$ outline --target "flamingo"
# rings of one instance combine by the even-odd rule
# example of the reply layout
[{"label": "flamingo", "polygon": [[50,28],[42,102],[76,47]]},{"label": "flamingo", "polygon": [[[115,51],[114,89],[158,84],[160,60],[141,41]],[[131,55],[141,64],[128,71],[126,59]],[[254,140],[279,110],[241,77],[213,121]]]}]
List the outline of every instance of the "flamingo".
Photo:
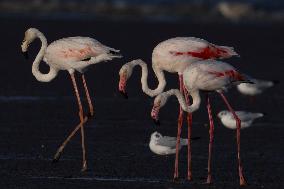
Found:
[{"label": "flamingo", "polygon": [[[205,59],[227,58],[238,55],[232,47],[223,46],[219,46],[211,43],[205,40],[193,37],[176,37],[164,41],[158,44],[154,49],[152,55],[152,67],[157,78],[159,83],[155,89],[150,89],[147,82],[148,76],[148,68],[146,63],[140,59],[134,60],[125,64],[121,68],[119,72],[120,77],[119,86],[119,91],[127,98],[126,87],[127,80],[131,77],[134,67],[138,65],[142,68],[142,75],[141,79],[142,89],[148,96],[153,97],[163,92],[166,85],[166,81],[164,75],[164,71],[172,73],[178,73],[179,77],[179,81],[180,91],[183,95],[185,93],[186,100],[188,105],[190,104],[187,93],[184,89],[183,79],[182,74],[185,68],[191,63]],[[183,113],[181,107],[180,108],[178,120],[178,127],[176,149],[175,165],[174,176],[175,181],[178,177],[178,163],[180,139],[181,129],[183,118]],[[188,150],[188,180],[192,180],[191,167],[191,142],[189,139]],[[191,121],[192,119],[191,114],[187,114],[188,134],[188,139],[192,138],[191,137]]]},{"label": "flamingo", "polygon": [[[120,51],[106,46],[94,39],[87,37],[70,37],[57,40],[48,45],[47,40],[42,32],[35,28],[30,28],[25,32],[25,36],[21,46],[23,54],[27,57],[28,47],[38,37],[41,41],[41,48],[32,65],[32,73],[39,82],[50,82],[55,78],[60,70],[65,70],[69,72],[74,88],[76,97],[78,102],[80,123],[61,145],[54,157],[54,162],[58,161],[65,146],[77,131],[80,127],[81,131],[82,157],[82,171],[87,170],[87,165],[85,145],[84,129],[83,124],[87,121],[84,117],[83,109],[75,77],[75,71],[80,72],[88,103],[91,116],[94,116],[94,110],[84,74],[88,66],[105,61],[111,60],[114,58],[119,58],[122,56],[115,54]],[[50,68],[49,73],[43,74],[39,69],[39,65],[42,60],[48,64]]]},{"label": "flamingo", "polygon": [[[157,121],[159,112],[161,108],[165,105],[168,99],[171,95],[175,95],[178,99],[180,105],[184,111],[191,113],[199,109],[200,104],[201,100],[200,95],[200,90],[205,91],[217,91],[221,96],[223,100],[234,117],[236,121],[237,127],[237,132],[238,168],[240,181],[240,185],[246,185],[246,181],[244,176],[243,171],[240,154],[240,134],[241,122],[237,115],[234,111],[226,98],[222,92],[222,90],[233,84],[243,83],[250,82],[247,76],[240,73],[232,66],[224,62],[212,60],[205,60],[190,64],[183,72],[183,78],[186,89],[191,96],[193,101],[192,105],[188,106],[185,99],[183,95],[180,91],[176,89],[172,89],[166,92],[161,93],[155,98],[153,107],[151,113],[152,118]],[[211,112],[211,107],[209,97],[207,93],[207,108],[209,117],[210,125],[210,132],[208,165],[208,169],[207,184],[212,183],[211,166],[212,149],[214,133],[214,125]]]}]

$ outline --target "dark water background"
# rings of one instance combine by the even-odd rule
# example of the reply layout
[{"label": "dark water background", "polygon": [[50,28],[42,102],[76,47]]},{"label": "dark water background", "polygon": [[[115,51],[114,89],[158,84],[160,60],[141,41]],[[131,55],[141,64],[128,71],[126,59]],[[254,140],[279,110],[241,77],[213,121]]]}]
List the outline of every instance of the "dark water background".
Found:
[{"label": "dark water background", "polygon": [[[194,115],[193,136],[200,136],[201,139],[193,142],[193,182],[189,183],[184,180],[186,173],[186,149],[181,150],[180,161],[180,171],[181,181],[177,184],[170,182],[173,174],[174,157],[157,156],[150,152],[148,145],[150,134],[156,130],[166,135],[176,136],[176,125],[178,105],[176,99],[171,99],[161,113],[162,125],[158,127],[153,124],[150,115],[153,100],[142,93],[140,85],[140,69],[136,69],[128,84],[129,100],[123,99],[118,92],[118,70],[124,63],[135,58],[141,58],[151,65],[151,53],[156,44],[171,37],[180,36],[193,36],[203,38],[216,44],[233,46],[242,57],[225,60],[240,70],[256,78],[280,80],[280,84],[255,98],[255,103],[250,103],[249,99],[241,95],[233,88],[227,95],[235,110],[244,110],[266,112],[266,116],[255,123],[253,127],[242,131],[242,152],[245,174],[250,185],[246,188],[284,188],[283,173],[283,114],[284,97],[283,82],[283,62],[284,24],[266,24],[262,25],[252,24],[193,24],[189,22],[159,23],[120,21],[122,22],[71,20],[61,20],[19,19],[8,18],[0,20],[1,27],[0,34],[1,43],[0,48],[1,65],[0,94],[0,183],[3,188],[129,188],[238,188],[235,137],[234,131],[225,129],[215,117],[216,133],[215,137],[213,165],[214,184],[208,187],[202,184],[206,178],[208,139],[208,120],[204,104]],[[30,46],[30,61],[25,61],[21,54],[20,46],[25,30],[30,27],[36,27],[45,34],[49,42],[66,36],[89,36],[95,38],[105,44],[121,50],[124,59],[98,64],[90,68],[86,74],[89,88],[94,99],[96,116],[86,124],[87,145],[89,165],[88,173],[80,173],[81,159],[80,139],[79,135],[68,145],[59,164],[52,165],[51,160],[58,146],[66,135],[78,123],[77,108],[72,86],[68,73],[63,71],[50,83],[39,83],[31,73],[32,60],[36,55],[40,46],[39,40]],[[212,93],[213,109],[214,114],[225,108],[218,95]],[[177,75],[166,74],[168,89],[177,87]],[[152,71],[149,76],[150,87],[156,86],[156,81]],[[184,124],[182,136],[186,137],[186,125]],[[47,70],[43,64],[41,69]]]}]

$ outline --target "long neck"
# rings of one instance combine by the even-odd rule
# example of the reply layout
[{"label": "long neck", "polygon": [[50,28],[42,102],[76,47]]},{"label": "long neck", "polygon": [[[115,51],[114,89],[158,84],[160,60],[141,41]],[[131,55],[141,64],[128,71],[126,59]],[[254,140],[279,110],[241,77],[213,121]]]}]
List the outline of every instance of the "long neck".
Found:
[{"label": "long neck", "polygon": [[58,70],[50,66],[50,69],[48,73],[47,74],[41,73],[41,71],[39,69],[39,65],[41,61],[42,60],[45,53],[45,51],[47,47],[47,41],[43,34],[39,31],[36,33],[38,38],[40,39],[42,43],[41,48],[34,61],[32,67],[32,72],[34,76],[35,76],[38,81],[44,82],[48,82],[55,78],[57,74]]},{"label": "long neck", "polygon": [[184,111],[191,113],[195,111],[199,108],[201,100],[198,90],[190,91],[189,94],[191,95],[193,102],[190,106],[187,105],[184,97],[178,89],[173,89],[166,92],[164,97],[167,98],[172,95],[175,95],[177,98],[179,102],[179,103]]},{"label": "long neck", "polygon": [[158,80],[158,85],[156,89],[150,89],[148,85],[148,70],[147,65],[145,62],[141,61],[134,61],[132,62],[133,66],[132,69],[137,65],[141,66],[142,70],[142,75],[141,80],[142,88],[143,92],[152,97],[156,96],[162,92],[163,92],[164,89],[166,85],[166,83],[163,71],[157,68],[153,67],[153,69]]}]

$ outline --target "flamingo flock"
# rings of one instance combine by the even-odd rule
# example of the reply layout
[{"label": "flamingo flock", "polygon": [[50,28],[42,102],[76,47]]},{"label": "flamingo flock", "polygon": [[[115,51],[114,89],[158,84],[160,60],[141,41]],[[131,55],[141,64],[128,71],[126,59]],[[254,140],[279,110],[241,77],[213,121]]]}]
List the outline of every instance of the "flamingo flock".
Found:
[{"label": "flamingo flock", "polygon": [[[193,37],[176,37],[164,41],[158,44],[154,49],[152,55],[152,68],[159,82],[156,89],[149,89],[147,81],[148,77],[148,71],[147,64],[140,59],[129,62],[122,66],[119,72],[120,77],[119,86],[119,91],[127,98],[126,87],[127,80],[131,77],[134,67],[139,65],[142,69],[141,85],[144,93],[151,97],[157,96],[163,92],[166,85],[166,81],[163,72],[166,71],[172,73],[178,73],[179,77],[179,87],[180,91],[186,98],[186,104],[190,104],[187,92],[183,80],[183,72],[189,65],[195,62],[208,59],[227,58],[238,55],[232,47],[220,46],[210,43],[205,40]],[[178,127],[176,149],[174,176],[175,181],[178,178],[179,174],[178,168],[179,150],[181,130],[183,119],[183,112],[180,106],[178,120]],[[189,139],[188,147],[188,180],[192,180],[191,165],[191,141]],[[191,132],[192,118],[189,112],[187,116],[188,132],[188,139],[191,138]]]},{"label": "flamingo flock", "polygon": [[[133,74],[133,70],[136,66],[140,66],[142,74],[141,79],[141,86],[144,93],[151,97],[155,97],[151,115],[155,122],[159,124],[159,112],[165,105],[170,96],[176,96],[180,105],[177,128],[177,137],[164,137],[158,133],[152,134],[150,148],[156,150],[164,149],[163,144],[170,144],[170,153],[166,152],[160,152],[156,154],[170,154],[175,153],[174,181],[179,178],[179,167],[178,163],[180,146],[187,145],[187,179],[192,181],[191,162],[191,139],[192,113],[199,109],[201,101],[201,92],[206,92],[207,108],[210,126],[210,131],[208,153],[208,165],[207,184],[212,183],[212,171],[211,167],[213,140],[214,142],[214,124],[209,96],[209,92],[215,91],[220,95],[229,110],[226,114],[230,115],[231,123],[235,120],[236,125],[237,153],[239,181],[242,186],[247,184],[243,171],[240,150],[240,137],[241,121],[239,118],[239,113],[234,111],[227,99],[222,92],[232,85],[240,85],[239,90],[245,86],[253,85],[254,80],[239,71],[229,64],[216,59],[223,59],[238,55],[232,47],[216,45],[205,40],[192,37],[176,37],[164,41],[158,44],[154,49],[152,55],[152,68],[158,80],[158,86],[154,89],[150,89],[148,85],[148,66],[142,59],[135,59],[123,65],[119,72],[119,91],[127,98],[126,88],[127,82]],[[60,70],[65,70],[69,72],[73,86],[78,105],[78,112],[80,122],[68,136],[58,149],[54,157],[53,162],[58,161],[66,145],[80,128],[81,135],[82,155],[82,171],[87,170],[87,163],[85,143],[84,126],[89,117],[94,116],[94,109],[84,73],[90,65],[99,63],[122,57],[116,49],[104,45],[92,38],[86,37],[69,37],[60,39],[53,42],[48,45],[47,40],[42,32],[35,28],[30,28],[25,32],[25,36],[21,46],[22,51],[27,59],[29,46],[35,39],[39,38],[42,45],[32,65],[32,73],[39,82],[50,82],[56,77]],[[75,76],[76,71],[80,73],[89,107],[89,114],[84,114]],[[167,84],[164,73],[164,72],[177,73],[179,77],[179,89],[172,89],[164,91]],[[180,139],[184,111],[187,112],[188,139]],[[42,60],[50,67],[49,73],[44,74],[39,69],[39,65]],[[224,111],[217,116],[225,115]],[[191,104],[189,95],[193,99]]]},{"label": "flamingo flock", "polygon": [[[162,93],[157,96],[154,101],[154,105],[152,109],[151,115],[154,120],[158,119],[159,110],[165,105],[167,101],[170,96],[174,95],[176,96],[183,111],[187,112],[192,113],[198,110],[201,102],[200,94],[200,90],[209,92],[211,91],[215,91],[219,93],[230,111],[233,115],[237,123],[237,135],[238,167],[239,171],[240,185],[247,185],[243,174],[243,170],[241,162],[240,153],[240,132],[241,124],[240,120],[228,102],[222,91],[226,88],[237,83],[246,83],[251,81],[245,75],[238,72],[235,68],[228,64],[224,62],[212,60],[205,60],[193,63],[186,68],[183,73],[183,78],[185,85],[186,90],[188,91],[191,96],[193,101],[192,105],[188,106],[185,99],[183,94],[177,89],[172,89],[168,91]],[[207,106],[209,118],[210,126],[209,154],[208,163],[208,171],[207,182],[208,184],[212,182],[211,167],[212,150],[214,133],[214,127],[210,102],[208,94],[207,95]]]}]

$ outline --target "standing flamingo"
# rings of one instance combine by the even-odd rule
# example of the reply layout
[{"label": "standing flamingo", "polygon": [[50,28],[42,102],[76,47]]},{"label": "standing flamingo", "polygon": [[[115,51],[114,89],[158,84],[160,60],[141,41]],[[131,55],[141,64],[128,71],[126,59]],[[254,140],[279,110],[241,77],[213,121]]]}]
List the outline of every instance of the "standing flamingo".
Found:
[{"label": "standing flamingo", "polygon": [[[157,121],[160,108],[164,106],[167,101],[169,96],[174,95],[177,97],[180,105],[184,111],[191,113],[199,109],[200,104],[201,100],[199,92],[200,90],[207,91],[217,91],[221,96],[230,111],[233,115],[236,121],[237,127],[237,134],[238,166],[240,182],[240,185],[246,185],[245,177],[243,175],[243,170],[241,162],[240,153],[240,132],[241,124],[240,120],[232,108],[224,95],[223,96],[222,90],[229,86],[234,84],[250,82],[246,76],[238,72],[235,68],[228,64],[220,61],[210,60],[206,60],[193,63],[186,68],[183,73],[183,77],[186,89],[192,97],[193,103],[189,106],[187,105],[182,93],[178,89],[173,89],[162,93],[156,97],[154,101],[154,105],[151,114],[152,118]],[[208,172],[207,183],[212,183],[211,168],[211,158],[214,133],[214,126],[211,111],[211,107],[208,94],[207,97],[207,106],[210,124],[210,136],[209,149],[208,168]]]},{"label": "standing flamingo", "polygon": [[[21,46],[23,54],[27,57],[27,53],[29,45],[37,38],[40,39],[42,44],[40,50],[33,63],[32,68],[32,72],[38,81],[43,82],[49,82],[55,78],[60,70],[67,70],[71,77],[78,103],[79,109],[79,113],[80,123],[68,137],[60,147],[57,152],[54,158],[54,162],[58,160],[65,146],[77,131],[80,127],[81,128],[82,158],[83,156],[82,171],[87,170],[87,164],[85,148],[84,129],[83,124],[87,121],[84,119],[84,115],[81,101],[76,82],[74,72],[79,71],[82,75],[82,80],[88,102],[90,113],[93,117],[94,109],[90,97],[85,79],[84,72],[88,66],[104,61],[112,60],[114,58],[119,58],[122,56],[113,54],[113,52],[118,52],[120,51],[106,46],[102,44],[96,40],[88,37],[73,37],[63,38],[55,41],[48,45],[45,37],[42,32],[35,28],[30,28],[25,32],[25,36]],[[39,65],[42,59],[44,61],[49,65],[50,69],[47,74],[43,74],[39,69]]]},{"label": "standing flamingo", "polygon": [[[228,58],[232,56],[238,55],[232,47],[220,46],[210,43],[205,40],[197,38],[191,37],[177,37],[169,39],[158,44],[154,49],[152,55],[152,67],[157,78],[159,83],[156,89],[150,89],[147,82],[148,76],[148,71],[147,64],[140,59],[132,61],[122,66],[119,73],[120,77],[119,86],[119,91],[127,97],[126,88],[127,80],[131,77],[134,67],[138,65],[142,68],[142,75],[141,79],[142,87],[143,92],[152,97],[153,97],[163,92],[166,85],[166,82],[163,71],[174,73],[178,73],[179,77],[179,81],[180,91],[182,94],[185,93],[186,101],[188,105],[190,104],[187,93],[184,89],[183,79],[182,74],[185,68],[191,63],[205,59]],[[180,141],[181,128],[183,119],[183,112],[180,106],[178,121],[178,127],[176,148],[179,149]],[[192,180],[191,167],[191,142],[189,139],[188,150],[188,180]],[[174,179],[178,179],[178,155],[179,151],[176,149],[175,167],[174,175]],[[192,138],[191,137],[191,125],[192,119],[191,114],[187,114],[188,132],[188,139]]]}]

